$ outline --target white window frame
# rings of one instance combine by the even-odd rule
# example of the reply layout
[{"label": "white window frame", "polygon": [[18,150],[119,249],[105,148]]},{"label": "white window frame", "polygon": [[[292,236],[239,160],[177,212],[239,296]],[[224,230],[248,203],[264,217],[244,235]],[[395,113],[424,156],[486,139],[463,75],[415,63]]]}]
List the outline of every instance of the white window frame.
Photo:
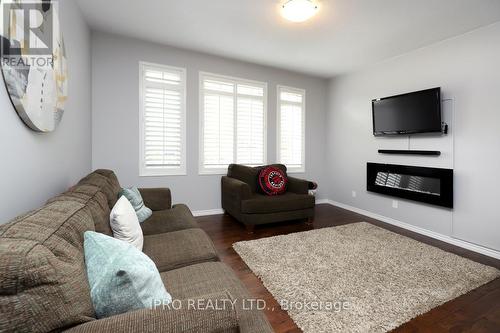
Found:
[{"label": "white window frame", "polygon": [[[186,100],[187,72],[186,68],[177,67],[141,61],[139,63],[139,101],[140,107],[139,118],[140,140],[139,173],[139,177],[170,176],[180,176],[187,175],[186,158]],[[168,167],[153,169],[146,168],[145,163],[145,139],[144,120],[145,116],[144,101],[144,77],[143,72],[146,67],[156,68],[160,70],[180,72],[182,81],[179,90],[183,96],[181,99],[181,163],[179,167]]]},{"label": "white window frame", "polygon": [[199,166],[198,164],[199,175],[223,175],[227,174],[227,168],[205,168],[204,163],[204,93],[203,82],[204,78],[210,78],[228,81],[235,84],[234,102],[234,139],[233,143],[235,146],[233,152],[233,163],[236,163],[237,121],[237,92],[236,94],[237,84],[243,84],[258,85],[263,87],[263,104],[264,108],[263,125],[263,155],[263,165],[267,164],[268,159],[267,154],[267,124],[268,102],[268,86],[267,82],[264,82],[217,74],[200,70],[199,75],[199,84],[198,88],[199,92]]},{"label": "white window frame", "polygon": [[306,173],[306,107],[306,90],[304,89],[291,87],[283,85],[277,85],[277,113],[276,111],[277,116],[276,121],[277,119],[277,150],[276,154],[277,158],[277,163],[281,163],[281,109],[281,91],[282,91],[300,94],[302,95],[302,136],[302,159],[300,168],[291,168],[287,167],[287,173]]}]

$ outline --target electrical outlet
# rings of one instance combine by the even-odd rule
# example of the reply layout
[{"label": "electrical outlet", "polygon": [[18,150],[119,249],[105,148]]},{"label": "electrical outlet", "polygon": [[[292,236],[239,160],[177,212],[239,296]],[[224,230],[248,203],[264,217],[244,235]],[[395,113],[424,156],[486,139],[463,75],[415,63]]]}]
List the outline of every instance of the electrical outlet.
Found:
[{"label": "electrical outlet", "polygon": [[392,207],[394,208],[398,208],[398,201],[396,200],[392,200]]},{"label": "electrical outlet", "polygon": [[356,191],[353,190],[352,193],[352,197],[355,198],[357,197],[357,195]]}]

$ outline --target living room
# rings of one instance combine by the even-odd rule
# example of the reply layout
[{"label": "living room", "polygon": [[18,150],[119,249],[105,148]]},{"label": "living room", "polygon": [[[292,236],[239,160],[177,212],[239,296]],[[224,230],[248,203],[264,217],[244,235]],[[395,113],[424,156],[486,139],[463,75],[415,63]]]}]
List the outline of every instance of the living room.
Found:
[{"label": "living room", "polygon": [[2,47],[1,132],[3,194],[0,215],[0,332],[87,332],[498,332],[500,325],[500,226],[495,191],[499,187],[500,103],[495,95],[500,89],[500,0],[398,1],[297,0],[141,1],[132,2],[85,0],[48,1],[3,1]]}]

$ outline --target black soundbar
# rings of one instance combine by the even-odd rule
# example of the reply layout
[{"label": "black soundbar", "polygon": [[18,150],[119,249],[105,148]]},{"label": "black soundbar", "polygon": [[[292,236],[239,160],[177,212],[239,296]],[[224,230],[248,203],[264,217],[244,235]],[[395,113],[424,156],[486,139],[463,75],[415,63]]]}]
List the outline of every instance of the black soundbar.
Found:
[{"label": "black soundbar", "polygon": [[382,149],[377,151],[382,154],[391,154],[410,155],[417,155],[436,156],[440,156],[442,152],[438,151],[434,151],[418,150],[384,150]]}]

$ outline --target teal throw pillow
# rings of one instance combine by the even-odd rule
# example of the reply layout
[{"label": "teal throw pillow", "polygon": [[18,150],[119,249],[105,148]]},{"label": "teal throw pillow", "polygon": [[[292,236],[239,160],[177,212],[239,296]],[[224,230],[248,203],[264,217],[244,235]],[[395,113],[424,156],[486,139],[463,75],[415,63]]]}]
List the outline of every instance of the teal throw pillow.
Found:
[{"label": "teal throw pillow", "polygon": [[91,231],[85,231],[84,236],[84,248],[85,260],[93,305],[98,319],[138,309],[151,308],[156,304],[169,304],[172,300],[171,296],[166,290],[156,266],[150,258],[135,247],[124,241]]},{"label": "teal throw pillow", "polygon": [[145,206],[141,195],[137,187],[133,187],[129,188],[125,188],[120,190],[118,197],[125,196],[133,206],[136,212],[139,222],[142,223],[152,215],[152,210]]}]

